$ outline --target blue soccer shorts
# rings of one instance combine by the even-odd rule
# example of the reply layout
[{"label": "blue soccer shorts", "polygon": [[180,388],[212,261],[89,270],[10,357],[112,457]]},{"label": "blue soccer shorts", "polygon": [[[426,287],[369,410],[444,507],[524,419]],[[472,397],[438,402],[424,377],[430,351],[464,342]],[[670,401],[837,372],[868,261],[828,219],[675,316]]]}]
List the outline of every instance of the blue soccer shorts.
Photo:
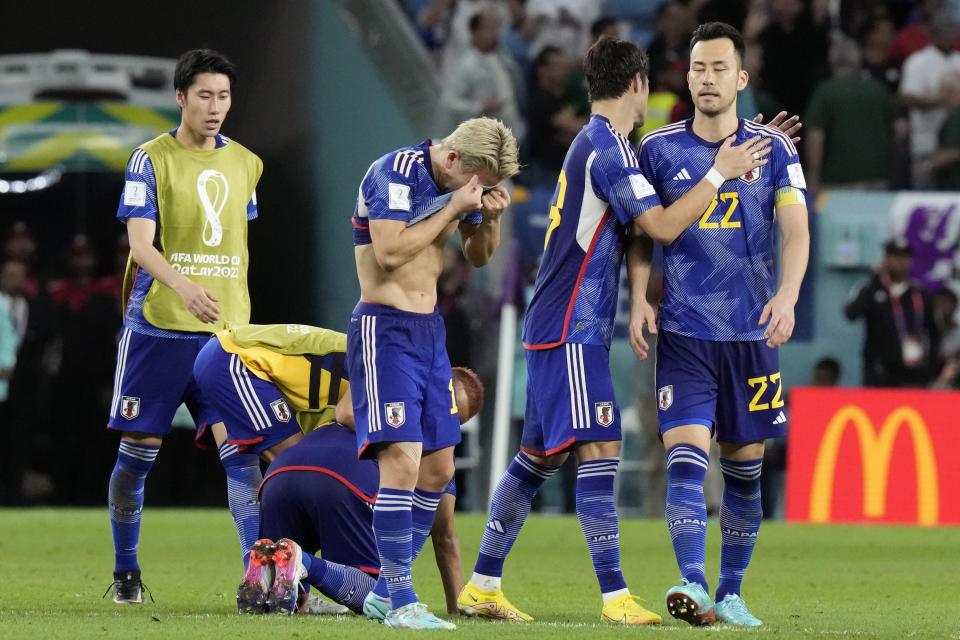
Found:
[{"label": "blue soccer shorts", "polygon": [[712,341],[688,337],[662,330],[657,341],[656,381],[658,413],[661,433],[680,425],[697,424],[716,429],[717,441],[731,443],[745,443],[784,436],[787,430],[787,417],[778,358],[778,349],[767,347],[764,341]]},{"label": "blue soccer shorts", "polygon": [[[259,378],[247,369],[239,356],[225,351],[217,338],[213,336],[200,352],[194,365],[193,374],[205,397],[217,410],[225,425],[228,443],[237,445],[240,453],[260,453],[302,431],[285,397],[273,383]],[[213,443],[206,425],[199,425],[195,442],[203,449]]]},{"label": "blue soccer shorts", "polygon": [[260,490],[260,537],[276,540],[286,537],[295,541],[306,551],[319,555],[325,560],[356,568],[375,576],[379,574],[380,562],[372,525],[372,518],[375,496],[367,496],[345,478],[325,473],[321,467],[310,470],[292,468],[273,471],[265,478]]},{"label": "blue soccer shorts", "polygon": [[195,337],[169,338],[145,335],[123,327],[119,344],[108,426],[112,430],[141,432],[163,436],[171,431],[174,414],[181,403],[185,403],[197,425],[201,426],[220,422],[221,418],[213,405],[205,399],[193,375],[193,365],[198,353],[209,340],[209,335],[199,334]]},{"label": "blue soccer shorts", "polygon": [[352,313],[347,333],[346,363],[350,376],[359,456],[371,456],[370,445],[380,443],[407,442],[422,442],[424,452],[456,445],[461,441],[459,417],[454,398],[452,372],[445,346],[446,334],[443,320],[437,311],[427,314],[413,313],[382,305],[360,302]]},{"label": "blue soccer shorts", "polygon": [[527,453],[543,456],[562,452],[572,447],[575,442],[592,441],[621,441],[620,411],[616,402],[609,367],[609,350],[603,345],[567,343],[561,346],[543,350],[526,350],[527,369],[526,412],[520,448]]}]

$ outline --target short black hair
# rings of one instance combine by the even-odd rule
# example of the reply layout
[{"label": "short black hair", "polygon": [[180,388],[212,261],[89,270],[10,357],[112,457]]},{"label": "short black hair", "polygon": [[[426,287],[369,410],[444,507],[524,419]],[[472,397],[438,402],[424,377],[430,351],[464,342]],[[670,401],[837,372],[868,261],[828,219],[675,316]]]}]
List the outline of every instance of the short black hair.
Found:
[{"label": "short black hair", "polygon": [[196,49],[185,52],[178,59],[174,74],[174,89],[185,94],[198,74],[205,73],[223,74],[228,77],[232,89],[236,81],[235,66],[222,53],[209,49]]},{"label": "short black hair", "polygon": [[698,26],[693,31],[689,46],[691,50],[697,42],[726,38],[732,41],[741,66],[745,55],[746,47],[745,41],[739,30],[729,24],[722,22],[708,22]]},{"label": "short black hair", "polygon": [[584,62],[584,73],[588,85],[590,102],[618,98],[626,93],[634,76],[639,73],[646,84],[649,73],[649,60],[646,53],[634,43],[609,36],[604,36],[591,46],[587,52]]}]

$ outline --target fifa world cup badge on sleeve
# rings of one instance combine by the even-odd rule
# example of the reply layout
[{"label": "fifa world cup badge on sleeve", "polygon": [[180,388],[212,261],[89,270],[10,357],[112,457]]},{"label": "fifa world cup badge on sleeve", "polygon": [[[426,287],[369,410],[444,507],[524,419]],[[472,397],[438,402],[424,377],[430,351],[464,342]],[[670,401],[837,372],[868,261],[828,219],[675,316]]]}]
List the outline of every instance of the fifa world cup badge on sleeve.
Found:
[{"label": "fifa world cup badge on sleeve", "polygon": [[405,423],[405,411],[403,402],[397,402],[395,403],[385,403],[384,406],[385,414],[387,423],[391,426],[397,428],[401,426]]},{"label": "fifa world cup badge on sleeve", "polygon": [[122,396],[120,413],[125,419],[130,420],[134,419],[139,416],[140,410],[140,398],[138,397]]},{"label": "fifa world cup badge on sleeve", "polygon": [[608,401],[609,402],[596,402],[595,404],[596,420],[597,424],[603,427],[609,427],[613,422],[613,403]]},{"label": "fifa world cup badge on sleeve", "polygon": [[661,410],[665,410],[672,406],[673,400],[673,389],[672,385],[668,385],[658,389],[658,405]]},{"label": "fifa world cup badge on sleeve", "polygon": [[270,406],[277,419],[282,422],[289,422],[291,416],[291,412],[285,400],[281,398],[270,403]]}]

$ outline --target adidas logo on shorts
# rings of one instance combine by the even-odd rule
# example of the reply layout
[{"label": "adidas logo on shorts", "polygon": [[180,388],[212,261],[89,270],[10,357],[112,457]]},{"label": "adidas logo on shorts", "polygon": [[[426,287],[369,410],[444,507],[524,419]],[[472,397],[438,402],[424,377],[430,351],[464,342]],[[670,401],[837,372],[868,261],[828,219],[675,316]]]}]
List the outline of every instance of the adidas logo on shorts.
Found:
[{"label": "adidas logo on shorts", "polygon": [[774,420],[772,424],[782,424],[786,422],[786,417],[783,411],[780,411],[778,415]]}]

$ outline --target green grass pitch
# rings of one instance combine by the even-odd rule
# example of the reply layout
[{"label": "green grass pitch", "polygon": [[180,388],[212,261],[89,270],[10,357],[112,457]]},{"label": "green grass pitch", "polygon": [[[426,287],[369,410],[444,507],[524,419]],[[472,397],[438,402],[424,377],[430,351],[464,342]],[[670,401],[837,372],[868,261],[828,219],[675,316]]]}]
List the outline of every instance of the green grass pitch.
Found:
[{"label": "green grass pitch", "polygon": [[[632,592],[645,598],[647,606],[666,617],[661,628],[626,629],[599,624],[600,598],[576,518],[533,516],[527,523],[506,565],[505,587],[509,598],[538,620],[528,625],[496,623],[456,618],[459,638],[583,638],[598,639],[631,636],[685,637],[719,633],[724,637],[787,638],[960,638],[960,619],[955,608],[960,600],[960,529],[942,529],[796,526],[765,522],[743,594],[753,613],[765,621],[765,626],[752,631],[727,627],[692,628],[667,616],[662,594],[679,579],[663,521],[625,519],[621,524],[622,565]],[[320,617],[238,616],[235,606],[235,590],[242,573],[235,533],[227,510],[145,510],[140,553],[143,575],[157,602],[121,607],[99,597],[111,582],[112,550],[106,507],[98,510],[60,509],[0,509],[0,638],[119,638],[130,639],[165,638],[378,638],[410,633],[387,629],[354,616]],[[439,613],[445,608],[429,541],[414,569],[414,583],[421,598]],[[482,515],[457,516],[467,577],[485,524]],[[707,573],[715,583],[719,559],[719,537],[716,522],[711,522],[708,540]]]}]

